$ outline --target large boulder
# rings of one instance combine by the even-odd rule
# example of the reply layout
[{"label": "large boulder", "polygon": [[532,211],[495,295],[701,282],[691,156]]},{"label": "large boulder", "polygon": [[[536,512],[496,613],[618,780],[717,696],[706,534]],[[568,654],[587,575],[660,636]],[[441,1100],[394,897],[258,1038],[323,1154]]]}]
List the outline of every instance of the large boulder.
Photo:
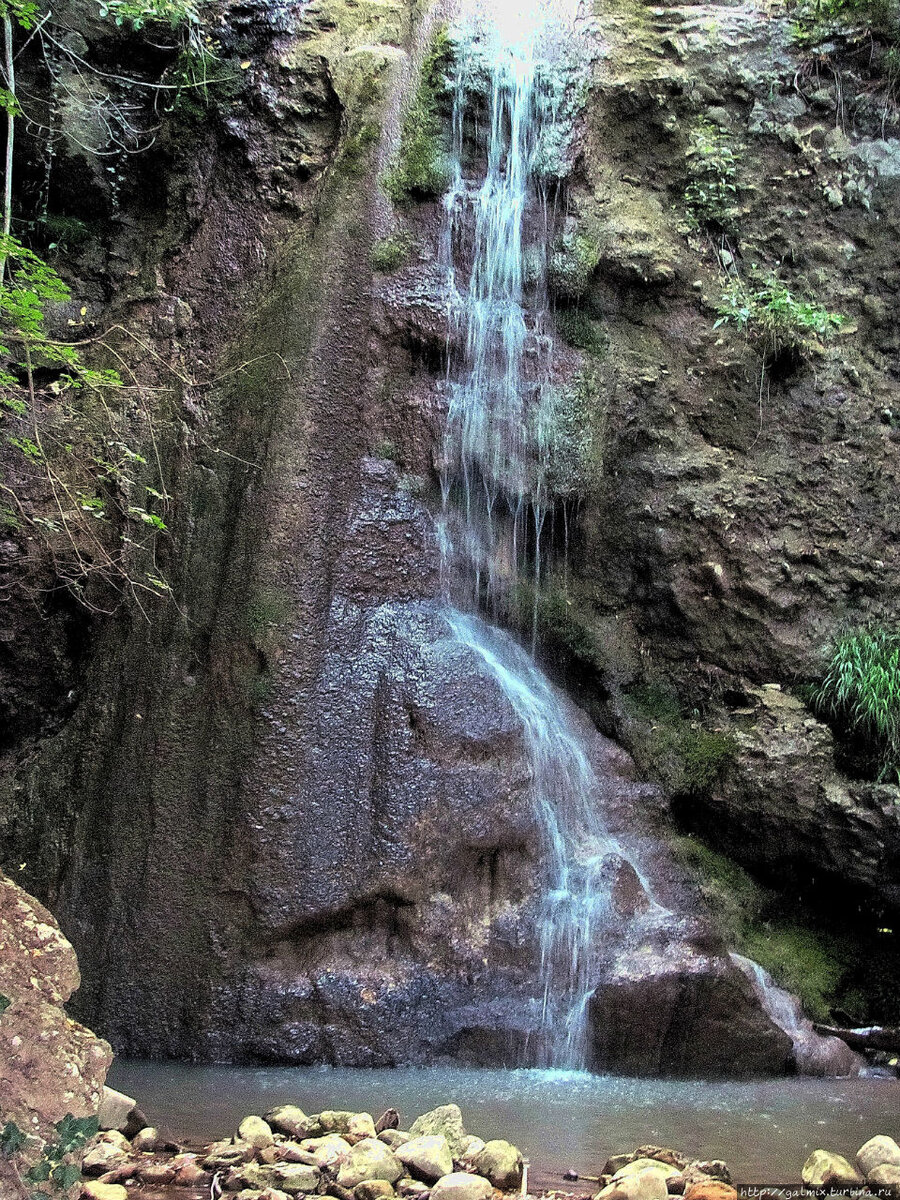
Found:
[{"label": "large boulder", "polygon": [[273,1144],[274,1140],[272,1129],[268,1123],[258,1116],[251,1115],[244,1118],[241,1122],[238,1129],[238,1138],[256,1149],[263,1149]]},{"label": "large boulder", "polygon": [[667,1185],[667,1177],[665,1171],[654,1167],[646,1167],[636,1172],[616,1177],[598,1193],[598,1200],[665,1200],[668,1194]]},{"label": "large boulder", "polygon": [[462,1172],[455,1172],[445,1176],[437,1182],[431,1192],[431,1200],[489,1200],[493,1190],[491,1184],[483,1177]]},{"label": "large boulder", "polygon": [[801,1175],[804,1185],[815,1188],[845,1188],[856,1187],[866,1182],[863,1176],[844,1156],[825,1150],[817,1149],[810,1154],[802,1169]]},{"label": "large boulder", "polygon": [[876,1135],[867,1141],[859,1150],[856,1157],[857,1165],[864,1175],[868,1177],[871,1172],[881,1166],[887,1165],[900,1168],[900,1147],[894,1139],[885,1135]]},{"label": "large boulder", "polygon": [[489,1180],[493,1186],[503,1191],[510,1191],[520,1186],[523,1172],[523,1159],[519,1150],[507,1141],[499,1139],[488,1141],[480,1152],[474,1158],[473,1165],[476,1172]]},{"label": "large boulder", "polygon": [[376,1138],[369,1138],[359,1142],[354,1146],[341,1166],[337,1181],[340,1187],[351,1189],[364,1180],[381,1179],[393,1184],[404,1175],[403,1165],[391,1149]]},{"label": "large boulder", "polygon": [[789,1072],[793,1065],[793,1046],[790,1038],[767,1016],[747,977],[723,954],[716,954],[675,938],[667,940],[664,935],[653,944],[642,944],[618,954],[603,973],[588,1006],[592,1035],[592,1069],[624,1075],[723,1078],[779,1075]]},{"label": "large boulder", "polygon": [[433,1183],[443,1176],[453,1172],[453,1160],[446,1137],[442,1134],[415,1137],[397,1147],[395,1151],[397,1157],[407,1168],[412,1176],[428,1183]]},{"label": "large boulder", "polygon": [[265,1114],[265,1119],[271,1128],[292,1137],[302,1139],[306,1137],[315,1123],[314,1119],[307,1116],[298,1106],[291,1104],[286,1104],[277,1106]]},{"label": "large boulder", "polygon": [[463,1140],[466,1136],[461,1111],[458,1105],[452,1103],[435,1108],[419,1116],[413,1123],[409,1131],[412,1137],[441,1135],[445,1138],[453,1158],[457,1159],[462,1148]]},{"label": "large boulder", "polygon": [[125,1132],[129,1124],[129,1120],[137,1105],[135,1099],[108,1086],[104,1086],[98,1113],[99,1128],[106,1131],[113,1130],[121,1132]]},{"label": "large boulder", "polygon": [[[66,1156],[67,1162],[80,1162],[86,1137],[96,1130],[106,1073],[112,1060],[111,1046],[68,1017],[62,1007],[80,984],[80,974],[74,950],[47,909],[0,872],[0,960],[3,970],[0,986],[0,1087],[4,1124],[19,1131],[11,1140],[17,1144],[9,1159],[0,1154],[0,1195],[20,1196],[18,1178],[43,1159],[46,1145],[59,1143],[61,1122],[72,1149]],[[74,1195],[76,1184],[61,1194]]]}]

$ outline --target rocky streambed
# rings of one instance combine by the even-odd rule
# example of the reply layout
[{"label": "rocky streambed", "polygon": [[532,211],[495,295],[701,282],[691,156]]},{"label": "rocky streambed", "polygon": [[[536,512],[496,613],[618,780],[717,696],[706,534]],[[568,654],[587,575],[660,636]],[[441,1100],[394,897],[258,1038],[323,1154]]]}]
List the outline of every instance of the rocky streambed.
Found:
[{"label": "rocky streambed", "polygon": [[459,1105],[449,1103],[422,1114],[404,1131],[396,1109],[388,1109],[377,1119],[368,1112],[327,1110],[309,1116],[295,1103],[280,1104],[262,1115],[246,1115],[232,1136],[193,1149],[168,1141],[154,1128],[145,1125],[138,1110],[107,1088],[106,1121],[121,1127],[100,1132],[83,1159],[82,1200],[187,1200],[202,1196],[234,1196],[236,1200],[289,1200],[293,1197],[328,1196],[341,1200],[501,1200],[503,1195],[589,1195],[598,1200],[738,1200],[741,1195],[847,1195],[900,1199],[900,1145],[890,1136],[879,1134],[863,1143],[853,1161],[828,1149],[814,1149],[796,1179],[786,1170],[783,1188],[735,1187],[727,1163],[721,1160],[693,1160],[673,1149],[648,1144],[609,1158],[594,1176],[568,1171],[553,1185],[506,1139],[485,1140],[466,1129]]}]

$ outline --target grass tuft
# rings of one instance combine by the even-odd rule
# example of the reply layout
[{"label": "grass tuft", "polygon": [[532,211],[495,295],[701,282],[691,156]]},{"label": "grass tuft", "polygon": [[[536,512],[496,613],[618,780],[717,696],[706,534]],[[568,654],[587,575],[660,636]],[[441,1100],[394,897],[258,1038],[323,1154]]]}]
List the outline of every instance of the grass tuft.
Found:
[{"label": "grass tuft", "polygon": [[900,633],[884,629],[872,629],[847,634],[836,641],[825,676],[813,697],[815,707],[867,743],[876,759],[878,778],[900,781]]}]

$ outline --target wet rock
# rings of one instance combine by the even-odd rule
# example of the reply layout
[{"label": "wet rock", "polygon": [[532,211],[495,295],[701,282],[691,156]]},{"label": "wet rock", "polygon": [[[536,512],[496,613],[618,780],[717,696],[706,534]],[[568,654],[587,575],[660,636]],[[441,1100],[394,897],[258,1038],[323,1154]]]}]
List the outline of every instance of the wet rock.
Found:
[{"label": "wet rock", "polygon": [[885,1135],[876,1135],[865,1143],[858,1152],[856,1158],[857,1164],[861,1172],[868,1177],[871,1171],[880,1166],[887,1165],[900,1167],[900,1147],[894,1139]]},{"label": "wet rock", "polygon": [[802,1169],[801,1176],[804,1183],[811,1187],[850,1187],[857,1186],[865,1182],[864,1176],[846,1159],[842,1156],[826,1150],[817,1149],[810,1154]]},{"label": "wet rock", "polygon": [[397,1158],[406,1166],[412,1176],[428,1183],[433,1183],[443,1175],[450,1174],[453,1170],[453,1159],[446,1139],[442,1134],[414,1137],[396,1149]]},{"label": "wet rock", "polygon": [[455,1160],[460,1152],[463,1138],[466,1136],[460,1106],[451,1103],[437,1108],[419,1116],[413,1123],[409,1131],[411,1137],[442,1135],[446,1140],[452,1156]]},{"label": "wet rock", "polygon": [[485,1147],[485,1143],[483,1139],[473,1135],[467,1135],[462,1138],[458,1151],[457,1160],[464,1165],[471,1165],[474,1159]]},{"label": "wet rock", "polygon": [[661,929],[656,944],[622,952],[606,967],[588,1006],[593,1036],[592,1069],[625,1074],[720,1077],[746,1077],[787,1073],[794,1060],[791,1039],[767,1017],[748,979],[727,959],[670,939]]},{"label": "wet rock", "polygon": [[244,1118],[241,1122],[238,1129],[238,1138],[255,1149],[262,1149],[273,1144],[274,1139],[272,1129],[268,1123],[258,1116],[251,1115]]},{"label": "wet rock", "polygon": [[295,1138],[302,1139],[307,1136],[314,1123],[313,1119],[309,1117],[296,1105],[287,1104],[278,1106],[265,1114],[265,1119],[271,1128]]},{"label": "wet rock", "polygon": [[135,1099],[108,1086],[104,1086],[98,1116],[100,1130],[108,1130],[125,1131],[131,1114],[138,1103]]},{"label": "wet rock", "polygon": [[484,1147],[474,1158],[473,1165],[476,1172],[490,1180],[493,1186],[503,1191],[510,1191],[519,1187],[522,1181],[523,1163],[522,1155],[516,1146],[502,1139],[496,1139],[487,1142]]},{"label": "wet rock", "polygon": [[662,1171],[668,1181],[676,1177],[681,1177],[681,1171],[671,1164],[650,1157],[640,1157],[623,1165],[614,1173],[613,1178],[618,1179],[638,1172],[645,1169],[657,1169]]},{"label": "wet rock", "polygon": [[388,1200],[395,1195],[394,1187],[387,1180],[379,1179],[370,1179],[358,1184],[353,1189],[354,1200]]},{"label": "wet rock", "polygon": [[174,1180],[175,1185],[195,1188],[208,1187],[211,1182],[213,1173],[204,1169],[199,1160],[199,1156],[193,1155],[177,1156],[178,1163]]},{"label": "wet rock", "polygon": [[82,1186],[81,1193],[83,1200],[128,1200],[129,1193],[124,1185],[105,1183],[95,1180],[85,1182]]},{"label": "wet rock", "polygon": [[174,1181],[177,1171],[170,1163],[156,1162],[151,1162],[138,1165],[137,1175],[142,1182],[151,1185],[166,1186]]},{"label": "wet rock", "polygon": [[643,1145],[635,1153],[635,1158],[645,1158],[683,1170],[687,1166],[689,1161],[686,1157],[671,1149],[649,1145]]},{"label": "wet rock", "polygon": [[431,1200],[489,1200],[493,1190],[489,1181],[480,1176],[456,1172],[445,1176],[437,1182],[431,1191]]},{"label": "wet rock", "polygon": [[134,1152],[139,1153],[144,1153],[156,1151],[159,1140],[159,1133],[157,1129],[153,1127],[147,1126],[136,1134],[132,1139],[131,1145]]},{"label": "wet rock", "polygon": [[374,1139],[376,1135],[374,1120],[370,1113],[355,1113],[347,1111],[326,1110],[319,1114],[316,1119],[319,1127],[323,1133],[336,1133],[346,1138],[348,1142],[352,1143],[366,1139]]},{"label": "wet rock", "polygon": [[398,1110],[394,1108],[389,1108],[379,1117],[375,1124],[375,1129],[378,1134],[390,1129],[395,1130],[399,1129],[400,1120]]},{"label": "wet rock", "polygon": [[708,1178],[716,1179],[728,1183],[732,1182],[731,1175],[726,1163],[721,1160],[695,1160],[689,1164],[684,1173],[688,1182],[698,1182]]},{"label": "wet rock", "polygon": [[351,1188],[364,1181],[374,1179],[383,1179],[393,1184],[403,1176],[404,1172],[402,1164],[393,1152],[379,1140],[371,1138],[359,1142],[352,1148],[348,1157],[341,1166],[337,1181],[340,1186]]},{"label": "wet rock", "polygon": [[663,1170],[654,1168],[645,1168],[635,1173],[615,1178],[598,1193],[598,1200],[664,1200],[668,1194],[666,1183],[666,1175]]}]

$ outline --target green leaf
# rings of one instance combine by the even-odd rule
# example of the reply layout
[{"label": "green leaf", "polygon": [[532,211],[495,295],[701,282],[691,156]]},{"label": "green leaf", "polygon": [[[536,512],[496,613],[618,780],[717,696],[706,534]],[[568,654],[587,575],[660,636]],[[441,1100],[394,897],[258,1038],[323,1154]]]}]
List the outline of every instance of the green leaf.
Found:
[{"label": "green leaf", "polygon": [[0,994],[0,1015],[10,1006],[12,1002],[9,998],[4,995]]},{"label": "green leaf", "polygon": [[26,1136],[13,1121],[8,1121],[0,1132],[0,1152],[5,1158],[9,1159],[21,1149],[26,1140]]}]

